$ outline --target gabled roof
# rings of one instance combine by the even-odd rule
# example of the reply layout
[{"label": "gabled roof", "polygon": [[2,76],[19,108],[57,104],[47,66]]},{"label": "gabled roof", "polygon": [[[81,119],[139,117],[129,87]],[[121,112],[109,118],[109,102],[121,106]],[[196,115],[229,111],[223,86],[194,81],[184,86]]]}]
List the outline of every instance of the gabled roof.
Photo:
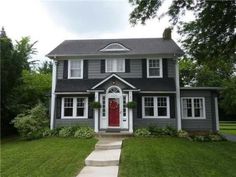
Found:
[{"label": "gabled roof", "polygon": [[117,75],[116,74],[112,74],[106,78],[98,83],[94,86],[93,85],[92,89],[95,89],[101,85],[109,80],[114,77],[121,81],[122,82],[126,85],[132,88],[132,89],[136,89],[136,87],[131,84],[123,79]]},{"label": "gabled roof", "polygon": [[109,55],[115,55],[124,53],[126,55],[145,55],[149,54],[154,55],[175,55],[179,56],[184,54],[183,52],[178,46],[172,39],[168,40],[161,38],[136,38],[130,39],[132,38],[128,39],[106,39],[78,40],[66,40],[63,42],[53,50],[47,55],[48,57],[71,56],[106,56],[108,52],[101,51],[104,49],[110,45],[108,44],[118,44],[128,49],[129,50],[111,51],[109,53]]}]

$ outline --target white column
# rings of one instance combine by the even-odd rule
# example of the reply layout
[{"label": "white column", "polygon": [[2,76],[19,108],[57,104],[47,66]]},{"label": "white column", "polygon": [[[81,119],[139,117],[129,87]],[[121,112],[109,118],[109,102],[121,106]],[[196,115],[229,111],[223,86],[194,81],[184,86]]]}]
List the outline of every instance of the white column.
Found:
[{"label": "white column", "polygon": [[[133,109],[128,109],[129,113],[129,132],[132,133],[133,133]],[[131,101],[133,101],[133,95],[132,91],[129,91],[129,96],[128,94],[129,99],[129,103]]]},{"label": "white column", "polygon": [[218,98],[216,97],[214,98],[215,102],[214,100],[215,104],[215,112],[216,126],[216,130],[219,131],[219,117],[218,104]]},{"label": "white column", "polygon": [[[99,113],[98,115],[98,109],[94,109],[94,130],[97,134],[98,130],[98,117]],[[99,100],[99,96],[98,92],[95,92],[95,101],[98,102]]]},{"label": "white column", "polygon": [[179,76],[179,66],[177,58],[176,59],[176,65],[175,63],[176,69],[176,105],[177,115],[176,113],[177,117],[177,130],[181,130],[182,129],[181,122],[181,108],[180,95],[180,91]]},{"label": "white column", "polygon": [[51,108],[50,123],[50,129],[53,129],[54,127],[55,111],[55,101],[56,97],[55,93],[56,81],[56,73],[57,61],[54,60],[53,62],[52,75],[52,81],[51,96]]}]

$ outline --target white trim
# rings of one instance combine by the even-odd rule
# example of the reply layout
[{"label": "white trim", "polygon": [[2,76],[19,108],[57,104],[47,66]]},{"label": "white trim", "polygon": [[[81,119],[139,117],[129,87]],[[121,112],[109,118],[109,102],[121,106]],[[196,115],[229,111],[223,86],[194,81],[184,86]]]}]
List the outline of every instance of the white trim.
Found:
[{"label": "white trim", "polygon": [[177,125],[177,130],[181,130],[182,129],[181,114],[181,105],[180,94],[180,90],[179,75],[179,66],[177,58],[175,61],[176,61],[175,64],[176,75],[175,80],[176,78],[175,82],[176,80],[176,109],[177,123],[176,121]]},{"label": "white trim", "polygon": [[[62,110],[61,108],[61,119],[88,119],[88,97],[62,97],[61,106]],[[67,98],[72,98],[73,100],[73,109],[72,107],[73,111],[72,116],[64,116],[64,99]],[[76,116],[77,104],[77,98],[84,98],[85,100],[84,108],[85,112],[84,111],[84,116]]]},{"label": "white trim", "polygon": [[[163,69],[162,58],[148,58],[147,61],[147,67],[146,65],[147,69],[147,78],[162,78],[163,76]],[[160,75],[158,76],[149,76],[149,60],[159,60]]]},{"label": "white trim", "polygon": [[176,93],[176,91],[140,91],[140,93]]},{"label": "white trim", "polygon": [[[83,59],[69,59],[68,62],[68,79],[83,79],[83,71],[84,73],[83,68],[84,70],[83,66],[84,64],[82,63],[84,63]],[[80,65],[81,63],[81,77],[71,77],[71,61],[74,60],[81,61]]]},{"label": "white trim", "polygon": [[104,92],[104,90],[87,90],[87,92],[95,93],[96,92]]},{"label": "white trim", "polygon": [[[94,130],[97,134],[98,130],[98,116],[99,118],[98,113],[98,109],[95,109],[94,112]],[[95,101],[98,102],[99,100],[99,93],[97,92],[95,92]]]},{"label": "white trim", "polygon": [[52,130],[54,127],[55,111],[55,101],[56,97],[55,93],[56,81],[57,65],[57,61],[53,61],[52,79],[51,97],[51,108],[50,123],[50,129]]},{"label": "white trim", "polygon": [[[128,109],[129,117],[129,124],[128,129],[129,127],[129,133],[133,133],[133,109]],[[128,98],[129,102],[133,101],[133,95],[132,91],[129,91]]]},{"label": "white trim", "polygon": [[[164,119],[169,119],[170,117],[170,105],[169,96],[142,96],[142,117],[145,119],[159,119],[157,118]],[[167,110],[167,115],[165,116],[158,116],[158,101],[157,103],[158,98],[166,98],[167,108],[166,106]],[[152,116],[146,116],[145,114],[145,110],[144,103],[145,105],[144,99],[147,98],[153,98],[153,103],[154,115]]]},{"label": "white trim", "polygon": [[67,95],[74,94],[90,94],[87,92],[55,92],[56,95],[63,95],[61,94],[66,95],[69,94]]},{"label": "white trim", "polygon": [[115,77],[126,84],[132,88],[136,89],[135,88],[137,87],[135,87],[120,77],[115,74],[111,74],[111,75],[100,82],[93,87],[91,88],[94,89],[102,84],[108,80],[113,77]]},{"label": "white trim", "polygon": [[218,98],[216,97],[214,98],[215,106],[215,112],[216,126],[216,130],[219,131],[219,117],[218,104]]},{"label": "white trim", "polygon": [[[108,73],[115,73],[113,72],[121,73],[125,72],[125,59],[121,59],[115,58],[117,59],[112,58],[114,59],[106,59],[105,62],[105,72]],[[117,70],[112,71],[108,71],[107,69],[108,63],[107,65],[108,60],[112,60],[117,62],[113,62],[116,64],[114,64],[116,69]],[[122,61],[123,69],[122,71],[118,71],[117,68],[117,63],[118,60],[122,60],[123,62]]]},{"label": "white trim", "polygon": [[[104,52],[119,51],[130,51],[130,50],[121,44],[119,43],[110,43],[112,44],[108,44],[107,46],[100,50],[100,51]],[[110,45],[111,47],[113,45],[117,45],[121,48],[117,48],[109,49]]]},{"label": "white trim", "polygon": [[[206,119],[205,103],[205,97],[181,97],[181,107],[182,107],[181,111],[182,115],[182,119],[187,120],[197,120]],[[192,117],[184,117],[183,110],[183,99],[191,99],[192,111]],[[195,117],[194,113],[195,114],[194,108],[195,110],[194,103],[194,99],[202,99],[203,113],[203,117]]]}]

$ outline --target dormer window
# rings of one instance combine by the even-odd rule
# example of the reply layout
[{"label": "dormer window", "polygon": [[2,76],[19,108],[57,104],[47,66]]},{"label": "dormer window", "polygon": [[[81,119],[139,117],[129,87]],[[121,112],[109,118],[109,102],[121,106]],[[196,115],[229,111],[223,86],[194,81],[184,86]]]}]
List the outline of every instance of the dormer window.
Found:
[{"label": "dormer window", "polygon": [[108,45],[99,51],[104,52],[117,52],[128,51],[130,50],[121,44],[117,43],[112,43]]},{"label": "dormer window", "polygon": [[106,72],[125,72],[125,59],[106,59]]}]

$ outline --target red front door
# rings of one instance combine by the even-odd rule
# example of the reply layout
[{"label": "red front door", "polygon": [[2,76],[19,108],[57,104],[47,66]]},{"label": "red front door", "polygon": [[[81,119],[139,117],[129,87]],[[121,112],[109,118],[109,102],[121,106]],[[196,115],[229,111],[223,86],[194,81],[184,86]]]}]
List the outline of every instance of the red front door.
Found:
[{"label": "red front door", "polygon": [[114,98],[110,98],[109,101],[109,126],[119,126],[120,122],[119,119],[120,121],[119,112],[119,99]]}]

